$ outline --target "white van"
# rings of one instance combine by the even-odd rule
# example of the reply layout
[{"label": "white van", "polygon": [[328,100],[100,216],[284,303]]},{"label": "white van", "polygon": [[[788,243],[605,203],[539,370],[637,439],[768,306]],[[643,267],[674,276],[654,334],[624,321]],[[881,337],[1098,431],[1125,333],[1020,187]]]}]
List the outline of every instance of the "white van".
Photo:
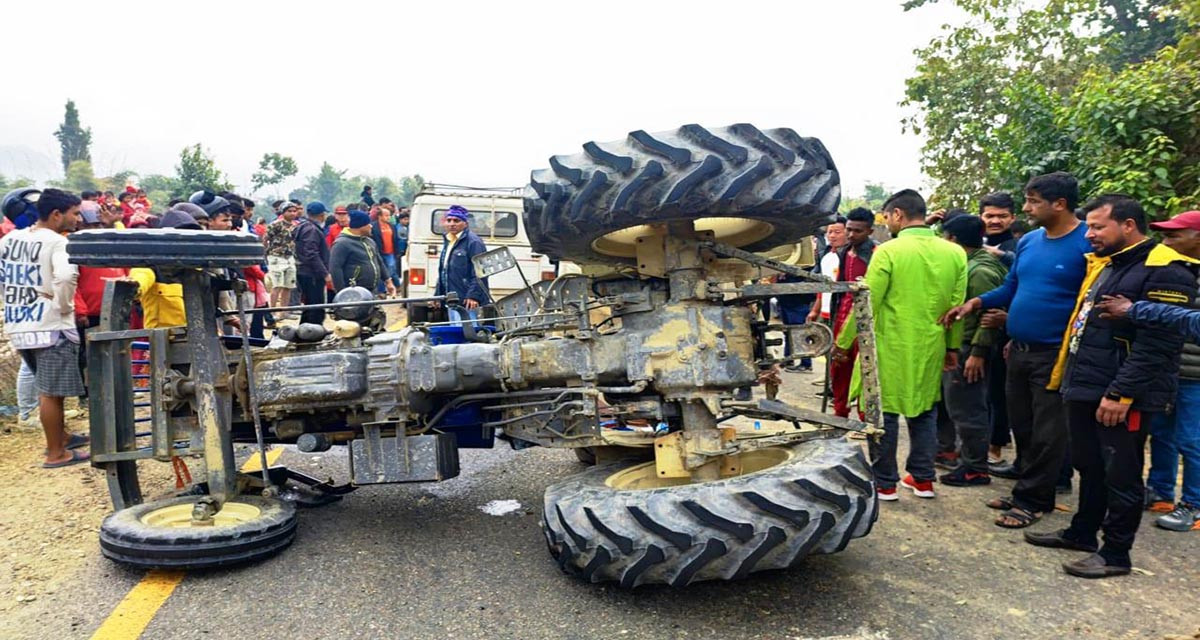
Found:
[{"label": "white van", "polygon": [[[401,263],[405,298],[433,296],[436,287],[443,240],[442,217],[451,205],[457,204],[466,208],[471,214],[469,228],[482,239],[489,249],[507,246],[517,260],[520,270],[513,269],[490,277],[488,281],[491,297],[496,300],[524,288],[526,279],[531,285],[541,280],[552,280],[558,275],[560,266],[564,272],[577,272],[578,268],[568,262],[557,265],[544,255],[533,252],[524,227],[522,189],[480,189],[428,184],[414,200],[411,209],[407,252]],[[409,305],[409,321],[425,321],[427,310],[424,305]]]}]

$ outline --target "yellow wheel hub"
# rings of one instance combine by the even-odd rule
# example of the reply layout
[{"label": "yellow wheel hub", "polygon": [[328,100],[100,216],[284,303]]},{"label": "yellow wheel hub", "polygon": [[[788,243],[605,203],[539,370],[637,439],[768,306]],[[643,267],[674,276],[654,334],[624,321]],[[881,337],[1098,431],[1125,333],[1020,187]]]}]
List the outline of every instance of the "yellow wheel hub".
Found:
[{"label": "yellow wheel hub", "polygon": [[[730,217],[700,218],[693,223],[697,232],[712,232],[716,241],[737,247],[747,245],[767,238],[774,232],[775,226],[769,223],[751,219]],[[593,241],[593,248],[600,253],[617,257],[633,258],[637,256],[637,238],[656,234],[654,228],[648,225],[639,225],[609,233]]]},{"label": "yellow wheel hub", "polygon": [[254,520],[260,517],[262,511],[257,507],[249,504],[237,502],[227,502],[218,513],[214,514],[212,524],[195,525],[192,520],[193,503],[184,503],[160,508],[149,512],[141,517],[142,524],[153,527],[172,528],[186,528],[194,526],[233,526]]},{"label": "yellow wheel hub", "polygon": [[[688,478],[664,478],[659,476],[655,462],[648,462],[620,470],[607,477],[604,483],[611,488],[618,490],[645,490],[688,485],[694,482]],[[727,456],[727,460],[733,461],[739,471],[737,477],[767,470],[787,462],[794,457],[791,448],[777,447],[770,447],[748,451],[734,456]],[[722,480],[736,476],[726,476]]]}]

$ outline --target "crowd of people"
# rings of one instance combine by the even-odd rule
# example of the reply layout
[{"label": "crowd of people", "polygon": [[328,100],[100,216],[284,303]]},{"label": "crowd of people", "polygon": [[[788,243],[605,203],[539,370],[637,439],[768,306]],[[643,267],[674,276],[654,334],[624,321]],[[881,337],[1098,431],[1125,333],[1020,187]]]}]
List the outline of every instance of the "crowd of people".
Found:
[{"label": "crowd of people", "polygon": [[[1200,262],[1200,211],[1151,224],[1138,201],[1119,194],[1101,195],[1082,205],[1075,177],[1059,172],[1032,178],[1021,195],[1028,223],[1018,220],[1016,198],[999,192],[981,198],[977,215],[963,210],[928,212],[923,196],[909,189],[890,196],[880,212],[893,238],[878,242],[877,214],[859,207],[827,226],[814,270],[840,282],[863,281],[871,294],[884,434],[870,445],[879,500],[896,501],[900,487],[923,499],[936,498],[935,482],[954,487],[987,486],[994,476],[1015,479],[1011,492],[987,500],[1001,528],[1028,528],[1056,508],[1056,495],[1078,488],[1078,506],[1068,528],[1024,534],[1029,544],[1090,552],[1063,568],[1074,576],[1105,577],[1130,572],[1130,552],[1144,510],[1156,512],[1155,525],[1174,531],[1200,530],[1200,311],[1194,311]],[[137,284],[140,327],[159,328],[185,324],[181,284],[161,280],[155,268],[76,267],[68,262],[67,235],[79,229],[159,228],[253,233],[265,244],[265,263],[226,274],[247,283],[240,307],[250,310],[251,326],[242,328],[237,315],[225,315],[228,333],[245,331],[258,340],[291,314],[279,308],[322,303],[347,287],[361,287],[380,296],[395,295],[400,284],[399,264],[407,248],[409,211],[364,189],[360,201],[330,208],[318,201],[280,200],[271,204],[274,220],[255,215],[255,202],[234,193],[202,191],[157,211],[143,192],[131,186],[119,194],[31,189],[6,195],[0,243],[0,274],[5,294],[5,332],[22,357],[18,392],[22,424],[41,427],[48,442],[43,467],[56,468],[87,461],[88,437],[67,431],[65,399],[85,395],[83,360],[86,331],[99,325],[105,283],[117,279]],[[778,301],[785,324],[827,321],[835,334],[827,382],[837,416],[850,417],[861,392],[856,321],[851,295],[789,296]],[[470,258],[488,249],[470,229],[471,213],[457,204],[446,211],[436,295],[455,293],[469,312],[488,300],[487,283],[476,276]],[[903,478],[896,459],[901,417],[910,443]],[[308,306],[298,317],[302,323],[324,323],[325,309]],[[1149,435],[1150,471],[1143,482],[1143,453]],[[1008,442],[1016,443],[1014,461],[1001,459]],[[792,370],[811,370],[812,361],[799,360]],[[225,308],[240,305],[226,293]],[[1181,457],[1184,479],[1176,492]]]},{"label": "crowd of people", "polygon": [[[1053,531],[1024,533],[1029,544],[1089,552],[1062,567],[1072,575],[1091,578],[1128,574],[1131,569],[1130,551],[1144,511],[1154,512],[1156,526],[1173,531],[1200,531],[1200,311],[1195,311],[1200,250],[1200,212],[1192,211],[1152,224],[1139,201],[1120,194],[1103,194],[1081,205],[1077,179],[1064,171],[1031,178],[1022,195],[1028,223],[1018,220],[1014,196],[996,192],[981,199],[977,215],[959,210],[928,212],[925,200],[912,189],[892,194],[881,210],[892,239],[877,243],[872,236],[875,214],[859,208],[830,224],[814,269],[838,281],[863,281],[870,291],[885,434],[870,447],[880,501],[897,501],[900,487],[920,498],[936,498],[935,482],[952,487],[990,486],[993,476],[1015,479],[1012,491],[988,500],[997,526],[1016,529],[1030,527],[1056,509],[1056,496],[1078,489],[1077,507],[1068,527]],[[826,319],[836,332],[827,382],[837,416],[850,416],[860,392],[857,328],[849,296],[813,301],[806,320]],[[910,446],[902,478],[896,462],[900,417],[906,423]],[[1016,445],[1011,464],[1000,457],[1010,440]],[[1143,482],[1146,441],[1151,465]],[[1183,462],[1182,484],[1176,492],[1181,457]]]},{"label": "crowd of people", "polygon": [[[157,210],[142,190],[129,186],[116,197],[110,192],[85,191],[78,195],[57,189],[18,189],[5,196],[0,231],[0,276],[4,289],[5,333],[22,358],[17,383],[19,424],[26,429],[42,429],[48,442],[43,467],[56,468],[87,461],[88,436],[66,432],[65,420],[85,412],[86,331],[99,325],[105,287],[111,279],[134,283],[138,291],[133,327],[155,328],[182,326],[186,321],[181,284],[161,278],[154,267],[114,268],[70,265],[66,240],[73,231],[88,229],[120,230],[145,228],[251,233],[262,240],[267,258],[263,264],[222,274],[246,282],[241,304],[249,312],[250,326],[242,329],[238,314],[222,316],[227,334],[246,332],[252,338],[266,340],[266,332],[296,313],[254,310],[325,303],[342,289],[358,286],[383,296],[396,294],[400,281],[399,266],[407,247],[409,211],[382,197],[376,202],[367,190],[363,201],[336,206],[332,212],[322,202],[275,201],[273,222],[255,214],[256,202],[231,192],[198,192],[186,200],[174,200]],[[323,308],[305,308],[298,321],[322,324],[326,316]],[[235,309],[239,302],[231,292],[222,292],[218,304],[224,311]],[[67,408],[65,400],[80,397],[79,409]]]}]

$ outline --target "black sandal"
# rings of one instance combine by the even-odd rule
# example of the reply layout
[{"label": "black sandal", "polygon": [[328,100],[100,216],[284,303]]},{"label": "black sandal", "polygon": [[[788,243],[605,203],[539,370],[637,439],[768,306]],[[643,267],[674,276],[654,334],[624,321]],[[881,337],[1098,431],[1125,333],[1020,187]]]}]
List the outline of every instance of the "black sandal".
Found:
[{"label": "black sandal", "polygon": [[992,509],[1004,511],[1011,510],[1016,506],[1010,497],[997,497],[985,502],[986,506]]},{"label": "black sandal", "polygon": [[[1001,514],[993,523],[1002,528],[1014,529],[1025,528],[1041,520],[1042,514],[1035,512],[1031,512],[1018,507],[1012,507]],[[1017,524],[1010,524],[1005,521],[1009,519],[1014,520]]]}]

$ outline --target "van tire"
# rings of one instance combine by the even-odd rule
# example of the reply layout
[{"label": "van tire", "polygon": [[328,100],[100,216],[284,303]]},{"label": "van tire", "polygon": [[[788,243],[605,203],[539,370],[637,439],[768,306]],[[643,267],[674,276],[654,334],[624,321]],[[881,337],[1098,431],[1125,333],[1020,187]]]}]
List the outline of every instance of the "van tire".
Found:
[{"label": "van tire", "polygon": [[746,123],[708,130],[696,125],[685,125],[674,131],[649,134],[644,131],[632,131],[625,140],[602,144],[584,143],[584,154],[551,156],[549,169],[534,170],[524,198],[524,222],[533,250],[556,260],[570,260],[576,263],[634,265],[636,253],[632,238],[612,239],[605,235],[639,225],[698,220],[702,218],[734,218],[762,223],[746,229],[730,229],[728,238],[718,234],[717,239],[750,251],[762,251],[810,237],[832,220],[840,201],[840,177],[832,159],[820,140],[800,136],[790,129],[760,130]]}]

